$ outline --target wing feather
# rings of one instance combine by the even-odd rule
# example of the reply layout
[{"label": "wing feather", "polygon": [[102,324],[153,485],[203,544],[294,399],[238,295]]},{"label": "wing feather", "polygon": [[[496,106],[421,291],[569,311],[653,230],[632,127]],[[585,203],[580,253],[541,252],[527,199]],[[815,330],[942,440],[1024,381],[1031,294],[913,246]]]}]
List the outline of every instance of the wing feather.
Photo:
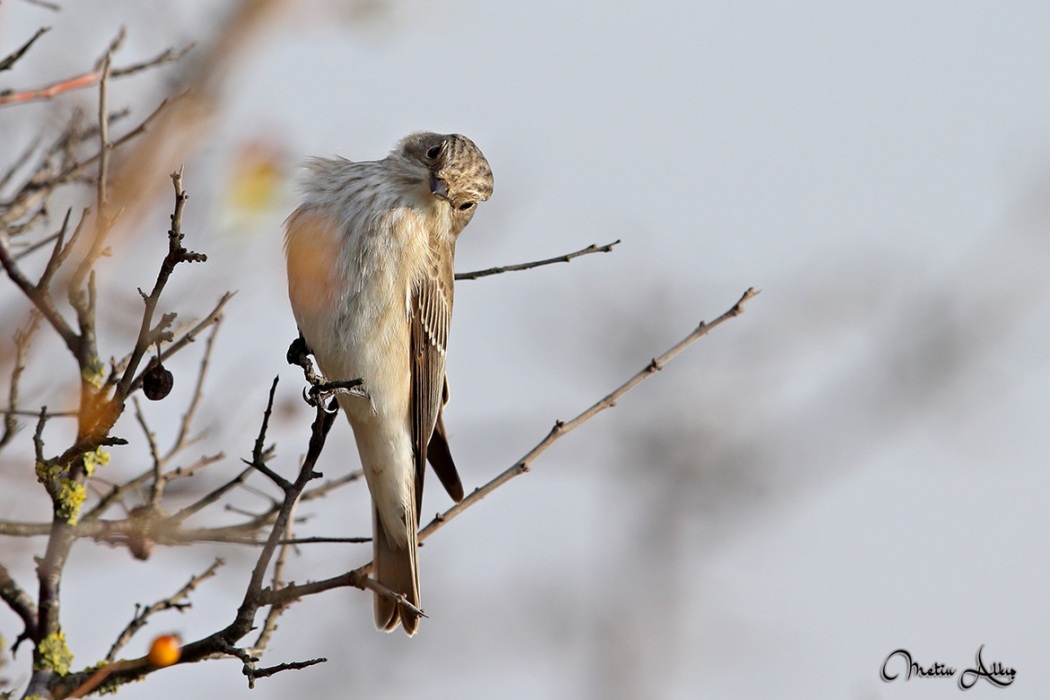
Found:
[{"label": "wing feather", "polygon": [[440,418],[447,391],[445,379],[445,357],[451,314],[452,290],[452,268],[450,255],[445,265],[439,265],[417,279],[411,291],[410,346],[412,377],[412,440],[414,457],[416,512],[420,514],[426,463],[429,456],[442,483],[452,496],[458,500],[462,498],[462,487],[448,448]]}]

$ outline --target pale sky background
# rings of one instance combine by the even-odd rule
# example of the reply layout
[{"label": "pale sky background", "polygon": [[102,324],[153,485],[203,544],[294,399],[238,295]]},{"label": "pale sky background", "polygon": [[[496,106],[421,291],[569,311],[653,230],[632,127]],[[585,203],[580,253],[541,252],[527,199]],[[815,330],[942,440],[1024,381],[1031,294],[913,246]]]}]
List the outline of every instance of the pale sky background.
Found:
[{"label": "pale sky background", "polygon": [[[427,542],[420,559],[426,620],[415,639],[372,631],[370,595],[342,590],[301,602],[284,615],[263,666],[326,655],[327,664],[262,680],[249,692],[235,660],[175,667],[122,690],[121,698],[431,697],[436,698],[955,698],[955,678],[881,682],[882,659],[903,646],[921,663],[968,668],[976,651],[1017,670],[1015,685],[1001,692],[982,682],[965,697],[1041,698],[1050,684],[1048,457],[1050,196],[1050,5],[1044,2],[719,3],[715,2],[311,2],[284,15],[226,81],[226,105],[200,153],[186,161],[187,244],[210,255],[207,265],[177,271],[166,301],[188,315],[234,288],[200,419],[229,458],[213,479],[230,478],[250,450],[270,379],[279,372],[285,416],[272,433],[285,474],[305,448],[309,417],[296,406],[301,381],[282,359],[295,330],[284,292],[281,221],[295,205],[291,190],[268,211],[238,218],[225,200],[234,152],[255,138],[277,146],[293,164],[310,154],[379,159],[404,135],[417,129],[464,132],[483,149],[495,173],[495,192],[459,240],[457,270],[519,262],[622,239],[615,252],[540,270],[459,284],[449,353],[451,441],[466,487],[475,488],[520,458],[559,419],[571,418],[753,285],[763,290],[746,311],[541,458],[532,473],[509,484]],[[192,610],[156,617],[127,654],[143,654],[150,634],[173,629],[192,640],[230,621],[253,562],[248,550],[207,546],[160,551],[145,564],[118,550],[81,542],[64,585],[65,628],[80,667],[101,658],[138,603],[165,597],[220,553],[229,564],[195,594]],[[209,35],[228,3],[118,2],[54,13],[12,0],[0,5],[0,55],[45,23],[55,27],[0,87],[43,84],[89,67],[122,22],[129,29],[121,64]],[[138,314],[134,287],[151,284],[164,249],[170,199],[167,188],[131,252],[110,262],[114,314]],[[361,486],[304,507],[300,535],[360,535],[369,531],[367,498]],[[290,579],[333,576],[370,558],[368,545],[314,545],[290,561]],[[0,455],[0,509],[39,521],[48,516],[31,476],[12,488],[12,474],[32,471],[9,450]],[[76,104],[94,108],[90,91],[22,112],[0,111],[0,140],[20,144]],[[111,100],[145,114],[167,89],[160,72],[115,84]],[[149,407],[159,434],[182,407],[198,357],[192,349],[171,367],[183,380],[170,400]],[[328,477],[358,468],[349,427],[339,420],[321,464]],[[43,540],[4,541],[0,557],[28,588]],[[56,351],[54,365],[32,367],[28,387],[52,403],[71,361]],[[113,453],[113,475],[141,470],[141,451]],[[112,318],[110,353],[124,347],[127,318]],[[432,478],[424,514],[448,507]],[[10,642],[22,628],[4,608],[0,632]],[[22,303],[4,286],[0,304]],[[13,677],[31,655],[23,647]]]}]

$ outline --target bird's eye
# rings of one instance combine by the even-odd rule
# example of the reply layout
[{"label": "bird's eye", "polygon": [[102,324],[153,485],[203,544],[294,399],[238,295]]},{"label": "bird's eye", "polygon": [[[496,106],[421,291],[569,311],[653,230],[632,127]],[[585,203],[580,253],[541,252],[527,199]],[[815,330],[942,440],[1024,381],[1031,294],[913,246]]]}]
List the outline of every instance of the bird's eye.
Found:
[{"label": "bird's eye", "polygon": [[474,206],[474,202],[469,201],[465,202],[458,206],[458,210],[463,211],[469,210]]},{"label": "bird's eye", "polygon": [[431,160],[436,159],[439,154],[441,149],[441,144],[431,147],[426,153],[426,157]]}]

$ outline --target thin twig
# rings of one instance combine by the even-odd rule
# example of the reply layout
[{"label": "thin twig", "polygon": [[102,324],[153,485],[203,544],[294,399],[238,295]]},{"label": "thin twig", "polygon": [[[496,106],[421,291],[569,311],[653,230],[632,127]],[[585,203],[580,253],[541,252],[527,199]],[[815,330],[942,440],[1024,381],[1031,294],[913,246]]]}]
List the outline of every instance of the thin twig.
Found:
[{"label": "thin twig", "polygon": [[154,329],[152,325],[153,317],[162,292],[176,266],[181,263],[203,262],[207,259],[206,255],[187,250],[182,244],[183,238],[181,227],[183,211],[188,196],[182,188],[182,168],[171,174],[175,195],[174,211],[171,217],[171,227],[168,232],[169,242],[169,251],[163,261],[152,291],[148,296],[144,295],[144,308],[138,336],[130,358],[116,388],[119,396],[127,397],[141,379],[134,375],[148,347],[156,341],[160,328]]},{"label": "thin twig", "polygon": [[304,491],[300,498],[301,501],[307,501],[326,496],[329,492],[345,485],[359,480],[363,478],[363,470],[356,470],[336,479],[327,480],[320,485],[308,490]]},{"label": "thin twig", "polygon": [[390,601],[398,604],[406,611],[418,617],[427,617],[424,611],[409,602],[405,596],[386,587],[367,575],[366,567],[359,568],[327,579],[300,584],[291,584],[279,589],[263,589],[261,595],[263,604],[283,605],[307,596],[338,588],[353,587],[362,590],[369,590]]},{"label": "thin twig", "polygon": [[9,277],[35,306],[63,340],[67,347],[75,356],[79,356],[80,346],[80,339],[70,325],[59,313],[46,289],[42,289],[28,280],[12,257],[4,236],[0,234],[0,264],[6,271]]},{"label": "thin twig", "polygon": [[[95,506],[81,516],[79,527],[88,522],[98,519],[113,503],[118,502],[127,493],[145,484],[155,473],[152,467],[132,479],[121,484],[113,486],[99,501]],[[165,473],[163,479],[169,483],[177,479],[193,476],[199,470],[225,459],[224,452],[200,457],[196,462],[184,467],[178,467]],[[0,521],[0,534],[8,534],[3,531],[2,521]]]},{"label": "thin twig", "polygon": [[[105,71],[110,69],[101,62],[99,66],[92,70],[37,88],[0,93],[0,107],[40,100],[49,99],[64,93],[98,84],[105,78]],[[115,78],[125,77],[162,64],[177,61],[187,54],[195,45],[191,44],[181,49],[170,48],[153,58],[133,65],[111,69],[111,75]],[[113,44],[108,54],[113,52]]]},{"label": "thin twig", "polygon": [[[39,418],[40,411],[20,410],[22,409],[13,410],[9,408],[0,408],[0,414],[5,415],[11,415],[23,417],[30,417]],[[77,411],[62,411],[60,412],[48,412],[48,418],[63,417],[67,418],[79,416]]]},{"label": "thin twig", "polygon": [[165,482],[163,474],[163,464],[158,449],[155,433],[150,429],[142,412],[140,403],[137,396],[133,396],[133,405],[136,420],[142,429],[147,441],[151,457],[153,478],[150,489],[149,505],[153,508],[159,507],[163,493]]},{"label": "thin twig", "polygon": [[170,47],[155,57],[139,63],[113,69],[111,74],[113,78],[119,78],[128,76],[165,63],[175,62],[179,60],[195,47],[195,43],[191,43],[186,46],[177,50]]},{"label": "thin twig", "polygon": [[56,3],[50,2],[46,0],[21,0],[24,2],[35,5],[56,12],[60,12],[62,8]]},{"label": "thin twig", "polygon": [[[108,170],[111,148],[109,141],[108,100],[108,84],[111,72],[112,53],[115,47],[111,47],[111,50],[106,53],[103,59],[99,84],[98,120],[99,128],[99,170],[96,183],[97,226],[107,226],[106,217]],[[123,40],[123,28],[118,39]]]},{"label": "thin twig", "polygon": [[49,417],[46,406],[42,406],[39,412],[33,440],[35,456],[38,463],[44,462],[43,445],[43,440],[42,436],[44,427]]},{"label": "thin twig", "polygon": [[337,544],[359,544],[372,542],[372,538],[363,536],[355,537],[332,537],[315,536],[311,537],[306,537],[283,539],[277,542],[282,545],[324,544],[322,543]]},{"label": "thin twig", "polygon": [[250,467],[258,471],[268,478],[286,493],[293,487],[292,483],[269,468],[266,462],[273,450],[265,448],[265,441],[274,401],[275,393],[280,377],[275,376],[269,391],[268,399],[261,426],[255,442],[253,448],[251,461],[244,460]]},{"label": "thin twig", "polygon": [[[137,126],[119,138],[111,143],[111,150],[116,150],[133,139],[145,133],[150,125],[182,95],[163,99],[153,111]],[[55,184],[61,184],[67,182],[87,168],[95,164],[101,156],[100,152],[95,154],[81,161],[74,162],[66,167],[53,178]]]},{"label": "thin twig", "polygon": [[249,679],[249,688],[254,690],[254,680],[260,678],[268,677],[280,672],[288,670],[300,670],[318,664],[327,662],[328,658],[320,657],[304,661],[284,663],[269,667],[247,670],[243,671]]},{"label": "thin twig", "polygon": [[147,622],[152,615],[158,612],[171,609],[176,609],[180,611],[191,605],[183,602],[194,590],[199,584],[215,575],[217,571],[225,562],[220,558],[216,558],[212,564],[203,572],[193,577],[173,595],[145,607],[136,605],[136,613],[119,635],[111,647],[106,657],[107,662],[113,663],[118,653]]},{"label": "thin twig", "polygon": [[180,523],[206,507],[216,502],[229,491],[244,482],[245,480],[255,469],[254,464],[243,470],[236,476],[219,487],[211,491],[192,504],[181,509],[171,517],[172,521],[176,523]]},{"label": "thin twig", "polygon": [[41,316],[34,312],[30,316],[25,326],[15,333],[14,340],[16,351],[14,365],[12,370],[8,395],[8,405],[11,409],[4,415],[4,429],[0,437],[0,448],[4,447],[14,436],[18,428],[18,423],[16,419],[19,396],[19,383],[26,366],[26,359],[32,338],[39,327]]},{"label": "thin twig", "polygon": [[17,583],[11,576],[7,568],[0,564],[0,597],[22,621],[24,626],[24,632],[19,636],[14,645],[15,650],[22,639],[36,639],[37,609],[33,600]]},{"label": "thin twig", "polygon": [[94,70],[87,73],[81,74],[38,88],[8,92],[0,95],[0,107],[16,104],[20,104],[38,100],[49,99],[69,91],[98,84],[99,76]]},{"label": "thin twig", "polygon": [[[98,107],[99,163],[96,179],[96,195],[94,233],[89,248],[73,273],[68,286],[68,300],[76,312],[80,333],[80,341],[76,356],[83,374],[91,372],[97,357],[97,341],[95,331],[95,315],[96,305],[94,265],[103,253],[105,244],[112,222],[109,215],[107,185],[111,146],[109,142],[108,86],[112,56],[123,42],[126,33],[122,27],[99,62],[95,70],[100,71]],[[56,246],[52,259],[59,254],[60,246]],[[88,283],[86,296],[83,289],[85,277]]]},{"label": "thin twig", "polygon": [[166,460],[177,452],[195,441],[188,438],[191,426],[203,394],[203,387],[210,361],[215,340],[222,321],[221,316],[212,327],[207,339],[198,372],[197,379],[190,404],[183,416],[180,423],[179,431],[171,447],[165,455]]},{"label": "thin twig", "polygon": [[610,252],[622,241],[618,238],[616,241],[603,245],[592,244],[580,250],[543,260],[490,268],[473,272],[459,273],[455,275],[455,280],[473,280],[506,272],[527,270],[543,266],[559,263],[566,263],[578,257],[599,252]]},{"label": "thin twig", "polygon": [[[293,538],[294,516],[294,504],[292,514],[289,518],[283,538],[278,545],[279,549],[271,578],[271,589],[276,590],[285,586],[283,578],[288,553],[291,547],[289,540]],[[252,650],[253,654],[261,657],[267,648],[270,640],[277,627],[277,621],[281,614],[290,607],[291,603],[271,605]]]},{"label": "thin twig", "polygon": [[[222,308],[234,297],[235,292],[226,292],[220,298],[216,304],[206,317],[195,324],[184,334],[173,341],[168,343],[159,356],[162,361],[166,360],[178,352],[189,343],[194,342],[199,334],[216,323],[222,320]],[[141,386],[146,369],[143,369],[131,383],[127,393],[136,391]]]},{"label": "thin twig", "polygon": [[29,160],[40,144],[42,137],[38,135],[30,143],[8,168],[0,178],[0,189],[3,189],[13,177]]},{"label": "thin twig", "polygon": [[41,27],[34,33],[32,37],[28,40],[19,48],[4,58],[0,60],[0,72],[8,70],[19,60],[22,58],[29,49],[41,36],[49,31],[50,27]]}]

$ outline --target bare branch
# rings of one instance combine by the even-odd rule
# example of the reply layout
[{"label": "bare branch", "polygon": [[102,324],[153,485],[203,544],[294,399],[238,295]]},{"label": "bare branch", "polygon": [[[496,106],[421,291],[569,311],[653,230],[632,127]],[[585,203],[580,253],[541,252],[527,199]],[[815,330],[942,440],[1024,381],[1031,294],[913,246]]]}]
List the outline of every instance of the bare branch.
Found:
[{"label": "bare branch", "polygon": [[[126,133],[111,144],[111,149],[116,150],[133,139],[147,132],[148,127],[174,103],[183,96],[179,95],[172,98],[166,98],[137,126]],[[55,185],[66,183],[89,167],[95,164],[102,155],[97,153],[81,161],[74,162],[55,176],[53,180]]]},{"label": "bare branch", "polygon": [[44,462],[43,447],[43,440],[42,436],[44,427],[49,417],[46,406],[42,406],[39,412],[38,419],[34,433],[33,439],[36,461],[40,463]]},{"label": "bare branch", "polygon": [[[292,604],[288,603],[271,605],[252,650],[252,654],[260,656],[265,652],[271,638],[277,627],[277,621],[281,614]],[[294,518],[294,505],[291,518],[289,518],[284,535],[284,539],[280,541],[278,554],[271,579],[271,588],[275,590],[282,588],[285,584],[283,578],[288,552],[291,546],[290,540],[293,536]]]},{"label": "bare branch", "polygon": [[[226,292],[220,298],[209,314],[203,319],[195,324],[184,334],[172,342],[159,354],[162,361],[166,360],[190,343],[195,341],[198,335],[206,329],[222,320],[222,310],[226,304],[236,293]],[[133,392],[141,386],[145,370],[142,370],[131,383],[128,392]]]},{"label": "bare branch", "polygon": [[[294,505],[307,483],[318,476],[314,468],[337,412],[318,406],[312,429],[309,449],[302,463],[297,479],[285,493],[284,499],[276,516],[269,536],[258,558],[243,600],[233,621],[226,627],[208,636],[183,646],[180,663],[190,663],[217,654],[232,655],[242,659],[249,671],[256,660],[244,650],[233,645],[252,629],[256,613],[261,606],[268,604],[263,594],[262,581],[282,534],[286,532]],[[116,681],[141,677],[152,669],[147,657],[118,663],[110,675]],[[82,674],[72,674],[66,681],[76,684],[85,683],[86,677]],[[314,662],[301,662],[307,665]]]},{"label": "bare branch", "polygon": [[[107,187],[110,154],[112,146],[109,142],[108,84],[110,74],[112,55],[123,42],[126,33],[122,27],[97,66],[95,71],[100,71],[98,109],[99,163],[96,179],[96,196],[94,234],[88,250],[73,273],[68,286],[68,300],[76,312],[80,333],[79,351],[76,355],[82,372],[91,371],[98,355],[95,328],[95,316],[96,302],[94,265],[103,253],[106,240],[112,223],[109,216]],[[83,289],[85,276],[88,281],[87,295]],[[52,256],[53,260],[58,254],[58,246]]]},{"label": "bare branch", "polygon": [[138,336],[133,351],[117,387],[118,394],[126,398],[142,379],[134,377],[139,364],[148,347],[157,340],[157,329],[152,328],[152,320],[162,292],[177,264],[187,262],[204,262],[208,257],[188,250],[182,246],[183,235],[181,231],[182,214],[188,196],[182,188],[182,169],[171,174],[175,195],[174,211],[171,217],[171,227],[168,233],[169,239],[169,252],[162,263],[160,271],[151,293],[144,298],[145,306]]},{"label": "bare branch", "polygon": [[[112,53],[124,38],[124,31],[122,27],[119,35],[105,55],[102,61],[99,83],[98,121],[99,127],[99,169],[96,181],[96,203],[98,214],[96,225],[100,227],[109,225],[106,219],[108,169],[110,154],[108,110],[108,84],[111,72]],[[99,240],[102,236],[97,236],[95,240]]]},{"label": "bare branch", "polygon": [[267,677],[271,676],[279,672],[289,670],[300,670],[321,663],[325,663],[328,659],[324,657],[320,657],[304,661],[284,663],[269,667],[257,669],[246,667],[243,671],[245,675],[249,677],[249,688],[254,690],[254,683],[255,679]]},{"label": "bare branch", "polygon": [[268,399],[259,433],[254,444],[251,461],[247,462],[251,468],[257,470],[269,479],[286,493],[293,487],[292,483],[269,468],[266,463],[272,453],[272,449],[265,448],[265,440],[272,411],[274,399],[279,377],[275,376],[270,388]]},{"label": "bare branch", "polygon": [[215,322],[208,336],[198,372],[197,380],[189,407],[182,417],[178,433],[171,447],[165,455],[166,460],[171,458],[176,452],[193,443],[194,439],[189,439],[189,432],[198,407],[203,395],[203,387],[212,354],[215,339],[222,322],[222,317],[218,317]]},{"label": "bare branch", "polygon": [[135,416],[137,422],[142,429],[148,445],[152,462],[153,479],[150,490],[149,505],[154,508],[159,506],[164,487],[163,464],[159,454],[155,435],[149,427],[143,414],[137,397],[132,397]]},{"label": "bare branch", "polygon": [[139,63],[112,69],[111,74],[113,78],[119,78],[128,76],[154,67],[163,64],[178,61],[194,48],[196,44],[192,43],[180,49],[169,48],[155,57]]},{"label": "bare branch", "polygon": [[363,536],[355,537],[328,537],[316,536],[314,537],[308,537],[292,538],[279,540],[278,544],[283,545],[324,544],[360,544],[372,542],[372,538]]},{"label": "bare branch", "polygon": [[21,0],[25,3],[34,5],[56,12],[60,12],[62,8],[56,3],[50,2],[46,0]]},{"label": "bare branch", "polygon": [[[744,305],[760,292],[750,287],[732,307],[710,323],[701,322],[695,330],[660,356],[653,359],[642,369],[619,387],[568,422],[557,421],[547,436],[515,464],[481,487],[477,488],[459,503],[439,514],[419,533],[418,540],[422,542],[450,521],[510,480],[530,470],[530,464],[560,438],[589,420],[602,411],[613,406],[625,394],[657,371],[691,344],[728,320],[743,313]],[[367,572],[372,568],[370,564],[357,570]]]},{"label": "bare branch", "polygon": [[558,263],[566,263],[578,257],[599,252],[611,252],[614,247],[622,242],[618,238],[617,240],[601,246],[593,244],[576,251],[548,259],[499,267],[495,267],[473,272],[459,273],[455,275],[455,280],[473,280],[506,272],[526,270]]},{"label": "bare branch", "polygon": [[[152,467],[137,476],[121,484],[113,486],[109,492],[105,494],[95,506],[83,514],[80,520],[82,525],[87,522],[98,519],[114,502],[119,502],[124,495],[142,486],[156,473]],[[178,467],[169,471],[164,474],[164,481],[170,482],[180,478],[192,476],[198,471],[220,461],[225,458],[224,452],[200,457],[196,462],[184,467]],[[8,534],[3,532],[3,524],[0,520],[0,534]]]},{"label": "bare branch", "polygon": [[216,502],[229,491],[243,483],[254,470],[256,466],[252,465],[242,471],[236,476],[221,486],[213,490],[192,504],[181,509],[170,518],[175,522],[180,523],[206,507]]},{"label": "bare branch", "polygon": [[24,626],[24,632],[20,635],[14,645],[15,650],[22,639],[36,639],[37,617],[37,608],[31,597],[14,581],[6,567],[0,564],[0,597],[22,621]]},{"label": "bare branch", "polygon": [[35,306],[63,340],[67,347],[75,356],[79,356],[80,339],[66,320],[59,313],[46,289],[42,289],[28,280],[12,257],[4,236],[0,233],[0,264],[6,271],[9,277]]},{"label": "bare branch", "polygon": [[[65,235],[69,225],[72,209],[67,209],[61,228],[54,236],[55,242],[44,270],[37,285],[41,289],[47,289],[54,275],[66,258],[71,249],[64,246]],[[74,241],[85,222],[85,217],[83,215],[74,233]]]},{"label": "bare branch", "polygon": [[4,416],[4,429],[0,437],[0,448],[4,447],[14,436],[18,428],[18,424],[16,419],[19,396],[19,384],[21,376],[25,369],[28,350],[33,336],[38,329],[41,317],[38,313],[32,313],[26,325],[15,333],[14,340],[16,351],[14,364],[11,375],[8,397],[8,405],[10,409]]},{"label": "bare branch", "polygon": [[97,84],[99,76],[94,70],[38,88],[18,91],[10,91],[0,94],[0,107],[16,104],[20,104],[43,99],[50,99],[60,94],[84,87],[88,87]]},{"label": "bare branch", "polygon": [[335,479],[327,480],[319,486],[307,490],[301,495],[300,500],[304,502],[325,496],[331,491],[353,482],[357,481],[363,478],[363,471],[357,470]]},{"label": "bare branch", "polygon": [[[92,70],[37,88],[0,93],[0,107],[40,100],[49,99],[61,94],[75,90],[96,85],[103,81],[109,68],[105,59],[101,59],[98,66]],[[127,66],[111,69],[110,75],[115,78],[125,77],[163,64],[177,61],[187,54],[193,47],[193,43],[180,49],[169,48],[154,58]],[[111,44],[106,56],[111,56],[123,38],[123,28],[117,39]],[[4,70],[1,61],[0,70]],[[27,44],[21,51],[28,48]],[[10,56],[3,61],[10,60]]]},{"label": "bare branch", "polygon": [[217,571],[225,562],[220,558],[216,558],[212,564],[202,573],[192,577],[188,582],[173,595],[145,607],[136,605],[136,613],[112,645],[106,657],[107,662],[114,662],[118,653],[132,638],[139,630],[147,624],[150,617],[157,612],[173,609],[181,611],[191,605],[183,602],[196,588],[199,584],[215,575]]},{"label": "bare branch", "polygon": [[38,135],[23,151],[8,168],[0,178],[0,189],[4,188],[11,180],[14,176],[29,160],[39,146],[42,138]]}]

